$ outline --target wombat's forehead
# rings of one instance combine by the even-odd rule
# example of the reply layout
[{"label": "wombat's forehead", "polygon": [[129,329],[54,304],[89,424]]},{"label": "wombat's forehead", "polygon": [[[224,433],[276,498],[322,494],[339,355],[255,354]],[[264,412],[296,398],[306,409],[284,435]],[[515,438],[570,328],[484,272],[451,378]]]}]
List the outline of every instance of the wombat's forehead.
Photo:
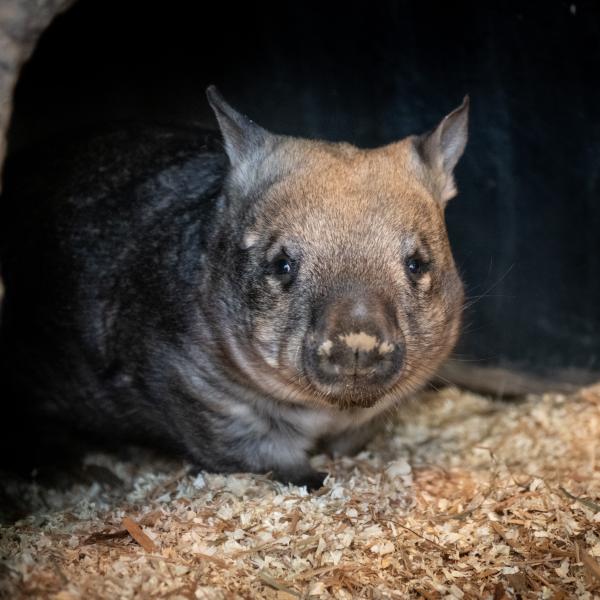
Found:
[{"label": "wombat's forehead", "polygon": [[374,150],[359,150],[351,146],[306,141],[308,152],[302,143],[287,149],[280,166],[285,174],[271,178],[271,184],[259,194],[261,198],[255,212],[257,230],[265,234],[279,232],[307,241],[324,241],[328,239],[350,242],[358,236],[383,241],[386,236],[409,235],[418,231],[426,235],[443,233],[445,229],[441,208],[415,176],[410,163],[412,155],[402,143]]},{"label": "wombat's forehead", "polygon": [[274,185],[265,193],[259,213],[265,221],[280,227],[309,231],[349,228],[356,231],[379,227],[410,231],[419,230],[437,230],[445,228],[439,204],[417,184],[391,184],[373,175],[363,181],[352,174],[337,181],[323,180],[316,174],[310,178],[302,174],[297,177],[293,175]]},{"label": "wombat's forehead", "polygon": [[295,140],[288,144],[265,165],[271,184],[264,192],[269,204],[280,207],[286,211],[342,211],[346,214],[383,211],[391,213],[419,205],[421,211],[434,211],[438,208],[425,187],[416,174],[415,163],[416,157],[411,145],[404,141],[384,147],[370,150],[361,150],[347,144],[333,144]]},{"label": "wombat's forehead", "polygon": [[331,201],[350,196],[360,196],[391,193],[400,194],[404,192],[423,191],[423,187],[414,175],[414,153],[406,143],[402,142],[385,147],[369,150],[361,150],[347,144],[329,144],[317,142],[304,143],[300,141],[293,144],[281,157],[281,167],[286,174],[276,187],[276,191],[283,193],[289,192],[309,196],[325,196]]}]

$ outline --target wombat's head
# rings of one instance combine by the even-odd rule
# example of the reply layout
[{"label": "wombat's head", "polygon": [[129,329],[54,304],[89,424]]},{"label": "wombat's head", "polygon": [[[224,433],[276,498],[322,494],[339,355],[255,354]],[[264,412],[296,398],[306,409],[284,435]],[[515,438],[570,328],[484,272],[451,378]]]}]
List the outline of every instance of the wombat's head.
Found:
[{"label": "wombat's head", "polygon": [[254,384],[270,394],[292,402],[326,402],[343,408],[372,406],[378,402],[389,403],[422,385],[448,355],[458,335],[463,297],[462,286],[450,251],[444,219],[444,206],[456,193],[452,172],[465,147],[467,137],[468,101],[445,117],[432,132],[375,149],[363,150],[348,144],[306,140],[271,134],[231,108],[213,87],[207,93],[217,117],[231,164],[223,194],[229,224],[219,247],[228,270],[220,275],[228,281],[225,303],[230,307],[224,341],[230,358]]}]

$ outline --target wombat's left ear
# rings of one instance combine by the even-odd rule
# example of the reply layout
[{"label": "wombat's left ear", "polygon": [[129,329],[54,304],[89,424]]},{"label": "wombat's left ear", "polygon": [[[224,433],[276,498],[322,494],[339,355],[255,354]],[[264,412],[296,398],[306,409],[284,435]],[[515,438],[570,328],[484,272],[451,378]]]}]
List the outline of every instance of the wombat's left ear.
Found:
[{"label": "wombat's left ear", "polygon": [[456,195],[457,191],[454,180],[453,171],[465,148],[468,136],[469,97],[465,96],[462,104],[452,112],[445,116],[437,127],[429,133],[415,139],[415,145],[421,158],[429,170],[428,180],[432,185],[434,193],[442,204],[443,204]]},{"label": "wombat's left ear", "polygon": [[255,156],[257,152],[263,148],[271,134],[245,116],[238,112],[227,103],[215,86],[211,85],[207,88],[206,92],[209,103],[215,114],[225,143],[225,149],[231,163],[235,167]]}]

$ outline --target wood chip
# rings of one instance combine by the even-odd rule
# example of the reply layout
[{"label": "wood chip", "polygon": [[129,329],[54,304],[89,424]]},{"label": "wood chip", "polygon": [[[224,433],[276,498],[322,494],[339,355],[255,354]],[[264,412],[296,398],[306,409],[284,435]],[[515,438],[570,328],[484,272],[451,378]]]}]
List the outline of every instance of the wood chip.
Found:
[{"label": "wood chip", "polygon": [[131,517],[125,516],[122,522],[123,527],[124,527],[134,540],[148,552],[152,553],[156,551],[156,546],[152,540],[144,533],[139,524],[135,522]]},{"label": "wood chip", "polygon": [[579,555],[582,563],[589,574],[594,578],[600,582],[600,563],[586,551],[583,547],[578,545],[579,547]]},{"label": "wood chip", "polygon": [[276,579],[271,575],[265,571],[261,571],[258,575],[259,578],[269,586],[277,590],[285,593],[294,598],[299,598],[300,594],[296,592],[292,589],[287,586]]},{"label": "wood chip", "polygon": [[[82,543],[82,545],[87,545],[106,542],[107,541],[126,538],[129,535],[133,535],[126,528],[112,532],[103,531],[94,533],[87,537]],[[160,510],[155,510],[143,516],[140,520],[140,524],[146,526],[153,526],[161,515],[162,514]]]},{"label": "wood chip", "polygon": [[289,527],[288,532],[289,533],[293,535],[296,531],[301,515],[300,511],[299,510],[295,510],[292,514]]},{"label": "wood chip", "polygon": [[578,497],[570,493],[561,486],[559,486],[559,490],[568,498],[578,502],[595,512],[600,512],[600,505],[588,499],[584,498]]}]

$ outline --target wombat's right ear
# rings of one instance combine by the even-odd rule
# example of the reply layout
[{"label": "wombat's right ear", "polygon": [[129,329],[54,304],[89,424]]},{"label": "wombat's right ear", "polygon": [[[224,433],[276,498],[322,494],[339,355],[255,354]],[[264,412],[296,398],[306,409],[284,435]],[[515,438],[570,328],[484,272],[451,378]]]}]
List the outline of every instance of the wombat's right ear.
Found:
[{"label": "wombat's right ear", "polygon": [[215,114],[225,143],[225,149],[232,166],[236,166],[250,159],[263,148],[271,134],[237,111],[228,104],[214,85],[207,87],[206,93],[209,103]]}]

